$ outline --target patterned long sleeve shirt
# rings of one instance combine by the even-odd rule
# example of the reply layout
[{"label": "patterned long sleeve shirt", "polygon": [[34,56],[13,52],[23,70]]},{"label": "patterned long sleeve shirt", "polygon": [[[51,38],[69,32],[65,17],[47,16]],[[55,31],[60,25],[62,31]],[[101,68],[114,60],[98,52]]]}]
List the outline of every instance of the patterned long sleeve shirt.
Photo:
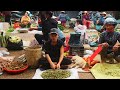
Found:
[{"label": "patterned long sleeve shirt", "polygon": [[109,49],[112,49],[114,45],[115,45],[118,40],[120,44],[120,33],[116,32],[108,32],[106,31],[104,32],[100,35],[99,42],[99,44],[107,42],[109,45]]}]

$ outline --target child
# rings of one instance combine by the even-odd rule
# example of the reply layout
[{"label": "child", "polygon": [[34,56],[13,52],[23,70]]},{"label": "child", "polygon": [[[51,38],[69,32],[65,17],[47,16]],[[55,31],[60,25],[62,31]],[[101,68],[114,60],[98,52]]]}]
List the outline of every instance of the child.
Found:
[{"label": "child", "polygon": [[74,28],[75,32],[80,33],[81,33],[81,40],[85,39],[84,38],[84,36],[86,32],[87,27],[84,25],[83,25],[81,20],[79,19],[77,19],[76,24]]},{"label": "child", "polygon": [[81,20],[79,19],[77,19],[76,23],[74,28],[75,32],[80,32],[82,36],[83,34],[84,36],[84,34],[86,31],[87,27],[84,25],[83,25]]}]

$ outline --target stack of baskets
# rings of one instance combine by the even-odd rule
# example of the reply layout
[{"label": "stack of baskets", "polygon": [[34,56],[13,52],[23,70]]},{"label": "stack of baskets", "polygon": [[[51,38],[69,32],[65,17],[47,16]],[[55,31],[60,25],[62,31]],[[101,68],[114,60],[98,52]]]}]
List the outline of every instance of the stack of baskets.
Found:
[{"label": "stack of baskets", "polygon": [[69,55],[76,55],[76,54],[82,57],[83,57],[84,53],[84,47],[80,40],[80,38],[81,34],[79,33],[71,33],[70,36],[69,44],[70,46]]}]

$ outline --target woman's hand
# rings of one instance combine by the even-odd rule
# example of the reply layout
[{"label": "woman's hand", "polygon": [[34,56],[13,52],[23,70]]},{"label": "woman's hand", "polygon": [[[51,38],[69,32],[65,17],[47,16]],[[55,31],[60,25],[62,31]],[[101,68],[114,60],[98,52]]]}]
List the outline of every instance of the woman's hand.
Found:
[{"label": "woman's hand", "polygon": [[110,45],[107,43],[103,43],[102,44],[104,47],[108,47]]},{"label": "woman's hand", "polygon": [[57,69],[60,69],[60,65],[59,62],[56,66]]},{"label": "woman's hand", "polygon": [[50,65],[52,69],[56,69],[56,65],[53,63],[50,64]]}]

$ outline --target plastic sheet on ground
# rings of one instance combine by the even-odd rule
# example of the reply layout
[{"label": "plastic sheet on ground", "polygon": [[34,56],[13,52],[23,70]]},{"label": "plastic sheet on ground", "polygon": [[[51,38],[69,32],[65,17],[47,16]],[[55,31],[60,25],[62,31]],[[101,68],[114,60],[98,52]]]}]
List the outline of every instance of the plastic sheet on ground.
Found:
[{"label": "plastic sheet on ground", "polygon": [[103,63],[100,63],[96,64],[96,65],[92,67],[91,72],[96,79],[120,79],[120,64],[111,64]]},{"label": "plastic sheet on ground", "polygon": [[[72,73],[70,77],[66,78],[67,79],[79,79],[79,77],[77,69],[73,68],[71,69],[66,69],[68,70]],[[41,76],[41,74],[45,71],[41,71],[38,67],[38,69],[36,69],[35,75],[31,78],[33,79],[43,79]]]}]

